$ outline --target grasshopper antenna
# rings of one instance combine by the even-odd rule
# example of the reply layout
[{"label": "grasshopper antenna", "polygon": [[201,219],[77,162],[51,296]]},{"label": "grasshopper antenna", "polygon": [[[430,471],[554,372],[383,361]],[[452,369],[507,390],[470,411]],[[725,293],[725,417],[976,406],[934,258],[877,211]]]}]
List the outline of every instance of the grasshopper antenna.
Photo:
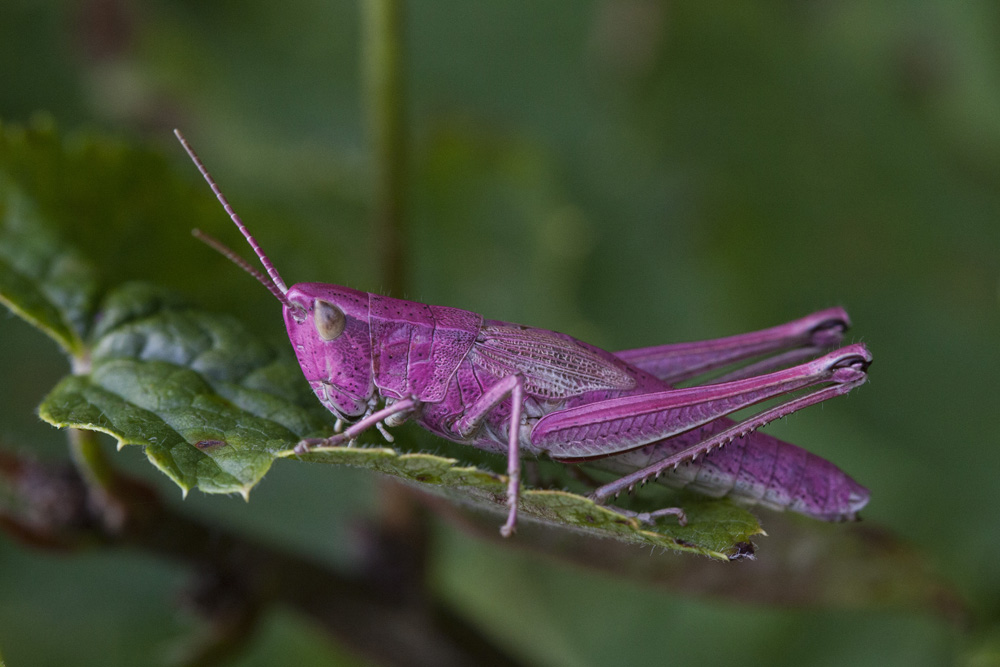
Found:
[{"label": "grasshopper antenna", "polygon": [[224,256],[262,283],[285,307],[292,308],[291,304],[284,293],[270,280],[256,268],[251,265],[241,256],[218,240],[198,229],[192,229],[192,235]]},{"label": "grasshopper antenna", "polygon": [[263,284],[287,307],[291,307],[286,296],[288,289],[275,267],[260,247],[256,240],[233,209],[198,156],[178,129],[173,132],[230,217],[254,251],[271,280],[268,280],[241,257],[217,240],[197,230],[193,232],[195,236],[225,256],[259,280]]}]

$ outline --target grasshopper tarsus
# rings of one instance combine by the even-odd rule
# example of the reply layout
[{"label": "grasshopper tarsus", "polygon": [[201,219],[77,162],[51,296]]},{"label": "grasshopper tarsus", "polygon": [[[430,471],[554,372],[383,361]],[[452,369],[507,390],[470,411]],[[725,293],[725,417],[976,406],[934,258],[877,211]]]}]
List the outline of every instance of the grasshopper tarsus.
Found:
[{"label": "grasshopper tarsus", "polygon": [[376,423],[376,427],[385,440],[390,444],[394,442],[394,437],[390,434],[382,422]]},{"label": "grasshopper tarsus", "polygon": [[677,518],[678,525],[683,526],[687,526],[687,519],[686,514],[681,508],[677,507],[662,508],[658,510],[646,512],[637,512],[610,505],[605,507],[618,514],[635,519],[641,523],[648,526],[655,526],[659,519],[668,516],[673,516]]}]

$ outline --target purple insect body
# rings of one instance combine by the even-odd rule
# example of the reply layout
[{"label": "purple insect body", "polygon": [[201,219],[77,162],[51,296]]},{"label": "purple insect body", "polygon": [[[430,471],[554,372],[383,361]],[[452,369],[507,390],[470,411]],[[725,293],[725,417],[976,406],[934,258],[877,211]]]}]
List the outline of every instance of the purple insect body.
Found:
[{"label": "purple insect body", "polygon": [[[516,527],[521,452],[568,462],[588,462],[624,476],[595,490],[591,497],[600,503],[655,478],[713,496],[728,495],[741,502],[791,510],[823,520],[850,520],[868,501],[868,491],[827,460],[755,430],[767,423],[809,405],[846,393],[866,381],[871,355],[860,343],[817,356],[838,343],[849,322],[845,311],[835,307],[771,329],[726,338],[610,353],[560,333],[492,320],[458,308],[428,305],[321,283],[285,284],[182,136],[174,132],[268,272],[267,278],[219,242],[196,231],[200,237],[263,282],[282,303],[287,332],[303,372],[321,403],[349,427],[330,438],[302,441],[295,451],[349,443],[367,428],[376,427],[391,441],[386,428],[410,419],[441,437],[508,456],[507,520],[500,532],[508,537]],[[762,359],[702,386],[676,389],[671,384],[754,357]],[[739,422],[730,421],[726,415],[774,398],[786,399]],[[686,520],[680,508],[667,508],[639,516],[648,521],[667,514]]]}]

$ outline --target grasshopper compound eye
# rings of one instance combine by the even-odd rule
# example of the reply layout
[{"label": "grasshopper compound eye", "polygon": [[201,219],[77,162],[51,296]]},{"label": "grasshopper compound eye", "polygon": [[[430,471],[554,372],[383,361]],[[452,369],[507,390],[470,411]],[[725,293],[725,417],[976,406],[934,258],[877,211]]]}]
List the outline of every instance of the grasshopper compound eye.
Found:
[{"label": "grasshopper compound eye", "polygon": [[327,341],[331,341],[339,337],[343,332],[346,322],[344,313],[336,306],[324,300],[317,299],[314,304],[314,320],[316,331],[323,340]]}]

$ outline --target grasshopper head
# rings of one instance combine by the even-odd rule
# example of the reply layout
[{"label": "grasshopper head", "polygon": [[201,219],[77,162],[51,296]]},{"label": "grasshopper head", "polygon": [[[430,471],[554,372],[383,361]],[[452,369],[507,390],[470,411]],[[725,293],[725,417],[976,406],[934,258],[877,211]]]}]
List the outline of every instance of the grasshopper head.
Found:
[{"label": "grasshopper head", "polygon": [[287,302],[283,310],[287,332],[304,375],[323,404],[340,417],[351,419],[363,415],[376,391],[373,378],[368,294],[340,286],[322,283],[302,283],[291,286],[285,294]]},{"label": "grasshopper head", "polygon": [[352,419],[363,415],[376,391],[373,379],[371,347],[368,319],[368,294],[330,284],[304,283],[288,288],[272,263],[230,205],[194,151],[180,133],[175,129],[176,136],[235,224],[254,251],[266,271],[266,276],[219,241],[197,230],[195,235],[252,275],[270,291],[282,305],[287,332],[303,372],[320,401],[340,418]]}]

